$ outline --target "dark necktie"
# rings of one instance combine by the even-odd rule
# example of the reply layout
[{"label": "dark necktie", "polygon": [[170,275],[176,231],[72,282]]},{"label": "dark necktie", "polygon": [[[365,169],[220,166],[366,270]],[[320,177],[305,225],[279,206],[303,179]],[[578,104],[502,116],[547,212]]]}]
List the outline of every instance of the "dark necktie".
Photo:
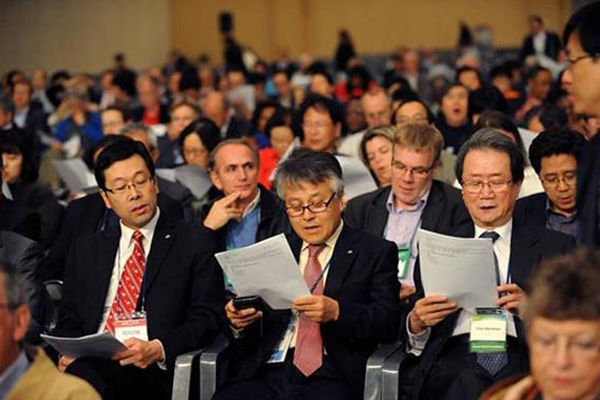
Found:
[{"label": "dark necktie", "polygon": [[[503,351],[502,352],[482,353],[477,353],[477,363],[485,370],[492,375],[497,374],[508,362],[507,352]],[[493,252],[496,281],[497,286],[501,284],[501,275],[500,275],[498,259],[494,250]],[[500,235],[493,231],[487,231],[480,235],[480,238],[487,238],[491,239],[493,244],[499,239]]]},{"label": "dark necktie", "polygon": [[[297,336],[293,363],[305,376],[309,376],[317,370],[322,364],[323,347],[319,324],[310,320],[302,313],[299,318]],[[304,272],[304,277],[309,288],[312,288],[319,278],[312,295],[322,295],[324,286],[322,277],[319,279],[322,271],[321,265],[317,257],[325,248],[327,244],[321,244],[317,245],[309,245],[309,257]]]}]

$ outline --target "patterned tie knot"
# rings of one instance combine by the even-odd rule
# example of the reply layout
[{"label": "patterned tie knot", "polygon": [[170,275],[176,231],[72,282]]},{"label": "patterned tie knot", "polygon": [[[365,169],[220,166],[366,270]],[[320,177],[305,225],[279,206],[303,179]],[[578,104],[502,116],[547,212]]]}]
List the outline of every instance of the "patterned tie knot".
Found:
[{"label": "patterned tie knot", "polygon": [[486,231],[480,235],[480,238],[488,238],[492,240],[492,243],[495,243],[500,237],[500,236],[497,232],[493,231]]},{"label": "patterned tie knot", "polygon": [[308,246],[309,250],[309,258],[314,258],[318,257],[321,252],[327,247],[327,244],[323,243],[319,244],[311,244]]},{"label": "patterned tie knot", "polygon": [[141,246],[143,243],[143,239],[144,237],[140,230],[136,230],[133,235],[133,239],[135,242]]}]

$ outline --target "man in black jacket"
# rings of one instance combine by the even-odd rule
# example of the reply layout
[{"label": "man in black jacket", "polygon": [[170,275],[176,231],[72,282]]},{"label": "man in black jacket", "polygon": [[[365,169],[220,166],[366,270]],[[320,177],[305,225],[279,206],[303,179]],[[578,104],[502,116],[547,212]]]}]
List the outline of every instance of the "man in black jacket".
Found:
[{"label": "man in black jacket", "polygon": [[454,228],[465,223],[470,219],[457,189],[433,179],[439,164],[439,158],[444,145],[442,134],[434,127],[428,124],[404,124],[399,130],[396,136],[393,150],[392,187],[385,187],[350,200],[344,215],[344,220],[348,225],[376,236],[385,238],[396,243],[398,247],[400,262],[398,268],[398,276],[403,285],[400,297],[404,299],[414,293],[414,268],[418,253],[418,239],[416,231],[420,228],[441,233],[451,234]]},{"label": "man in black jacket", "polygon": [[518,200],[515,209],[515,219],[524,223],[529,223],[574,236],[577,240],[579,236],[579,227],[576,219],[577,213],[577,163],[581,150],[585,145],[585,139],[579,133],[565,129],[556,129],[546,130],[538,135],[533,141],[529,149],[529,157],[532,165],[539,177],[545,192],[532,195]]},{"label": "man in black jacket", "polygon": [[530,34],[524,39],[521,51],[521,59],[524,60],[529,56],[536,55],[543,55],[557,61],[559,53],[562,48],[561,42],[559,36],[555,33],[544,29],[543,19],[538,15],[531,15],[529,19]]},{"label": "man in black jacket", "polygon": [[576,246],[572,237],[532,225],[524,225],[513,219],[513,211],[523,178],[523,157],[512,141],[503,135],[489,128],[484,128],[475,133],[463,146],[458,156],[456,171],[462,187],[465,204],[474,223],[454,232],[455,236],[492,239],[498,296],[496,313],[505,316],[505,336],[506,350],[492,353],[475,353],[470,351],[469,333],[474,310],[458,308],[460,305],[444,296],[424,293],[419,263],[415,273],[418,299],[408,316],[404,330],[410,355],[418,360],[412,391],[412,399],[451,400],[455,399],[474,400],[490,385],[505,377],[526,372],[528,368],[527,348],[522,324],[518,315],[518,307],[525,297],[529,278],[542,258],[567,252]]},{"label": "man in black jacket", "polygon": [[236,310],[230,301],[225,309],[235,337],[236,357],[231,363],[230,377],[232,381],[216,394],[215,400],[245,399],[276,400],[353,400],[362,398],[366,363],[368,357],[380,343],[394,339],[399,325],[398,282],[396,278],[397,250],[392,243],[349,227],[341,221],[343,189],[340,166],[334,155],[299,148],[280,167],[277,178],[277,185],[280,195],[284,199],[294,234],[287,237],[311,294],[295,299],[291,310],[258,312],[254,309]]}]

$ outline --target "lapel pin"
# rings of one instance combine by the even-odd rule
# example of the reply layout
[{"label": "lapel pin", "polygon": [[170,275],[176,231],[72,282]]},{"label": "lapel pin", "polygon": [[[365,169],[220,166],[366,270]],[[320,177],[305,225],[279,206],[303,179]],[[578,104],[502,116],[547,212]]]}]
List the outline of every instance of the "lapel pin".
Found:
[{"label": "lapel pin", "polygon": [[353,250],[348,250],[347,254],[350,254],[348,255],[353,254]]},{"label": "lapel pin", "polygon": [[168,234],[165,236],[165,239],[169,239],[171,236],[172,235]]}]

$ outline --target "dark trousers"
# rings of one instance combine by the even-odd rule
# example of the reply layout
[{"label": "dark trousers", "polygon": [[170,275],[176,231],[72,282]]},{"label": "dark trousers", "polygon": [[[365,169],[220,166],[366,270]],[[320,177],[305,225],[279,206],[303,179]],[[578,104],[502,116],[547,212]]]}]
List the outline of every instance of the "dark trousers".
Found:
[{"label": "dark trousers", "polygon": [[168,375],[166,371],[161,371],[156,365],[143,369],[133,366],[121,366],[115,361],[104,359],[84,357],[76,360],[67,368],[66,372],[84,379],[94,387],[104,400],[128,400],[147,399],[168,400],[171,394]]},{"label": "dark trousers", "polygon": [[304,376],[293,364],[293,349],[288,352],[285,362],[274,364],[264,364],[259,371],[255,379],[235,382],[217,391],[212,400],[237,400],[241,399],[248,400],[358,400],[362,398],[362,393],[353,393],[348,384],[343,381],[333,363],[325,356],[321,367],[309,377]]},{"label": "dark trousers", "polygon": [[476,353],[470,353],[468,335],[462,335],[450,338],[426,377],[421,389],[419,400],[475,400],[491,385],[507,377],[524,373],[528,371],[528,354],[519,351],[520,347],[516,338],[509,337],[507,342],[508,364],[495,375],[491,375],[476,362]]}]

